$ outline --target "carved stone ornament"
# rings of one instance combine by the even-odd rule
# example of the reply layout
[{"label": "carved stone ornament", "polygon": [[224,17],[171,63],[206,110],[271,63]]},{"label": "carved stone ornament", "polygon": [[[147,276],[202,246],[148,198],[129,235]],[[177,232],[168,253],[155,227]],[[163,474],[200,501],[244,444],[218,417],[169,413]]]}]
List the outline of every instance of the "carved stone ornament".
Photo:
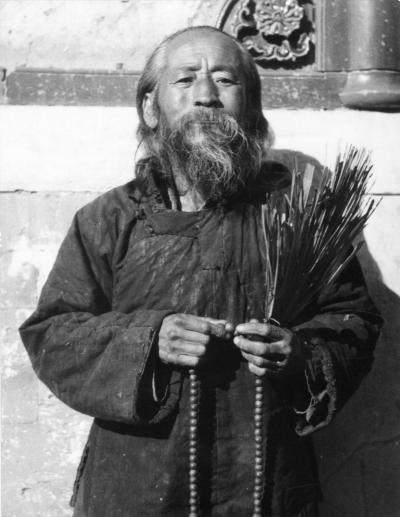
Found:
[{"label": "carved stone ornament", "polygon": [[306,23],[304,10],[297,0],[242,0],[228,3],[225,14],[221,21],[222,28],[238,39],[252,54],[256,61],[295,61],[299,58],[307,55],[311,47],[311,34],[309,30],[304,30]]},{"label": "carved stone ornament", "polygon": [[299,6],[296,0],[288,0],[284,1],[274,0],[265,0],[256,3],[255,7],[254,18],[258,31],[265,36],[274,35],[289,36],[292,32],[300,27],[300,23],[304,13],[302,7]]}]

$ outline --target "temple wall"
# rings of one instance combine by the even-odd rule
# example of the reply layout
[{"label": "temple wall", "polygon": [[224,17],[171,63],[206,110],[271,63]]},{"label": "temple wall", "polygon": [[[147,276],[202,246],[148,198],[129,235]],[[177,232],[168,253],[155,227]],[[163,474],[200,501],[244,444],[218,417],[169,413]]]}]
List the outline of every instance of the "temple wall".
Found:
[{"label": "temple wall", "polygon": [[[0,220],[1,240],[0,263],[1,286],[0,309],[2,344],[2,517],[59,517],[72,515],[68,503],[76,469],[91,421],[61,403],[36,379],[17,333],[17,328],[32,311],[60,244],[76,210],[104,191],[129,180],[133,176],[136,146],[135,132],[137,117],[133,106],[38,105],[16,92],[13,97],[4,80],[0,84]],[[400,173],[398,154],[400,146],[400,113],[369,112],[352,110],[270,109],[265,105],[265,113],[275,134],[275,147],[301,151],[330,166],[338,149],[347,141],[371,149],[375,170],[375,183],[370,194],[383,198],[365,232],[365,244],[360,256],[372,294],[386,321],[377,349],[374,367],[356,394],[329,428],[317,434],[315,441],[325,499],[321,506],[321,517],[400,517],[399,395],[400,273]],[[194,0],[55,0],[49,1],[3,0],[0,6],[0,67],[4,69],[3,80],[18,68],[33,69],[139,71],[149,50],[166,34],[188,25],[215,24],[223,2]],[[10,102],[10,98],[18,98],[18,103]]]}]

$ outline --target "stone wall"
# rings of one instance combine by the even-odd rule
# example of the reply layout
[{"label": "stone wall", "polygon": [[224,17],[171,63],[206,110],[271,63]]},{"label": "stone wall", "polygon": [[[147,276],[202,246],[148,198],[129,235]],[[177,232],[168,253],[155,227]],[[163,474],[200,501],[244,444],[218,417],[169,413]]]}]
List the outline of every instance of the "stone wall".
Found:
[{"label": "stone wall", "polygon": [[[137,120],[135,107],[10,105],[5,100],[0,109],[0,161],[1,289],[0,308],[2,339],[3,481],[2,517],[58,517],[71,515],[68,502],[76,468],[91,420],[71,410],[56,399],[34,376],[16,329],[35,307],[40,290],[75,211],[100,193],[131,178],[136,151],[135,130]],[[327,111],[275,109],[270,111],[266,105],[266,114],[276,135],[275,147],[303,151],[329,166],[339,146],[348,141],[372,149],[376,180],[371,194],[383,198],[365,233],[366,244],[360,256],[372,294],[386,321],[385,328],[377,348],[376,360],[372,371],[329,429],[318,433],[315,440],[325,498],[321,508],[321,517],[398,517],[400,513],[399,395],[400,275],[400,185],[398,159],[400,113],[363,112],[341,109]],[[164,35],[184,26],[206,23],[215,24],[223,1],[177,0],[56,0],[46,1],[4,0],[0,5],[0,65],[10,74],[18,67],[34,68],[112,70],[140,70],[149,51]]]}]

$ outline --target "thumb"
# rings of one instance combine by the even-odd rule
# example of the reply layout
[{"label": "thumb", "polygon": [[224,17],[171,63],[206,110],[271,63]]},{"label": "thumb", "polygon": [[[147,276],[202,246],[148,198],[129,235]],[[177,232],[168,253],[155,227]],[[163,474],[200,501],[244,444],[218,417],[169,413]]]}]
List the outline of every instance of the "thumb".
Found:
[{"label": "thumb", "polygon": [[234,328],[233,325],[224,319],[216,319],[208,317],[203,317],[202,319],[210,323],[212,327],[211,332],[213,336],[220,338],[226,338],[232,333]]}]

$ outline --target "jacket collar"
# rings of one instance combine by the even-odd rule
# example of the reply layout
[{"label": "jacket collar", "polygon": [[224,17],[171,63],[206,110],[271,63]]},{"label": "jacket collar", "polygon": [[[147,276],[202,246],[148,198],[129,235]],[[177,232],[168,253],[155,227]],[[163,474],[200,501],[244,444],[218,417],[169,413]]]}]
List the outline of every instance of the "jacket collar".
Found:
[{"label": "jacket collar", "polygon": [[[158,162],[154,157],[150,157],[139,160],[136,165],[136,179],[132,184],[132,188],[129,193],[129,197],[135,200],[137,203],[150,205],[153,212],[159,212],[166,209],[170,209],[174,206],[180,206],[179,197],[175,187],[169,184],[167,180],[160,172]],[[291,174],[288,168],[282,163],[278,161],[265,161],[260,174],[254,182],[248,186],[241,196],[229,203],[246,202],[254,204],[264,203],[266,194],[274,191],[283,189],[290,185],[291,179]]]}]

